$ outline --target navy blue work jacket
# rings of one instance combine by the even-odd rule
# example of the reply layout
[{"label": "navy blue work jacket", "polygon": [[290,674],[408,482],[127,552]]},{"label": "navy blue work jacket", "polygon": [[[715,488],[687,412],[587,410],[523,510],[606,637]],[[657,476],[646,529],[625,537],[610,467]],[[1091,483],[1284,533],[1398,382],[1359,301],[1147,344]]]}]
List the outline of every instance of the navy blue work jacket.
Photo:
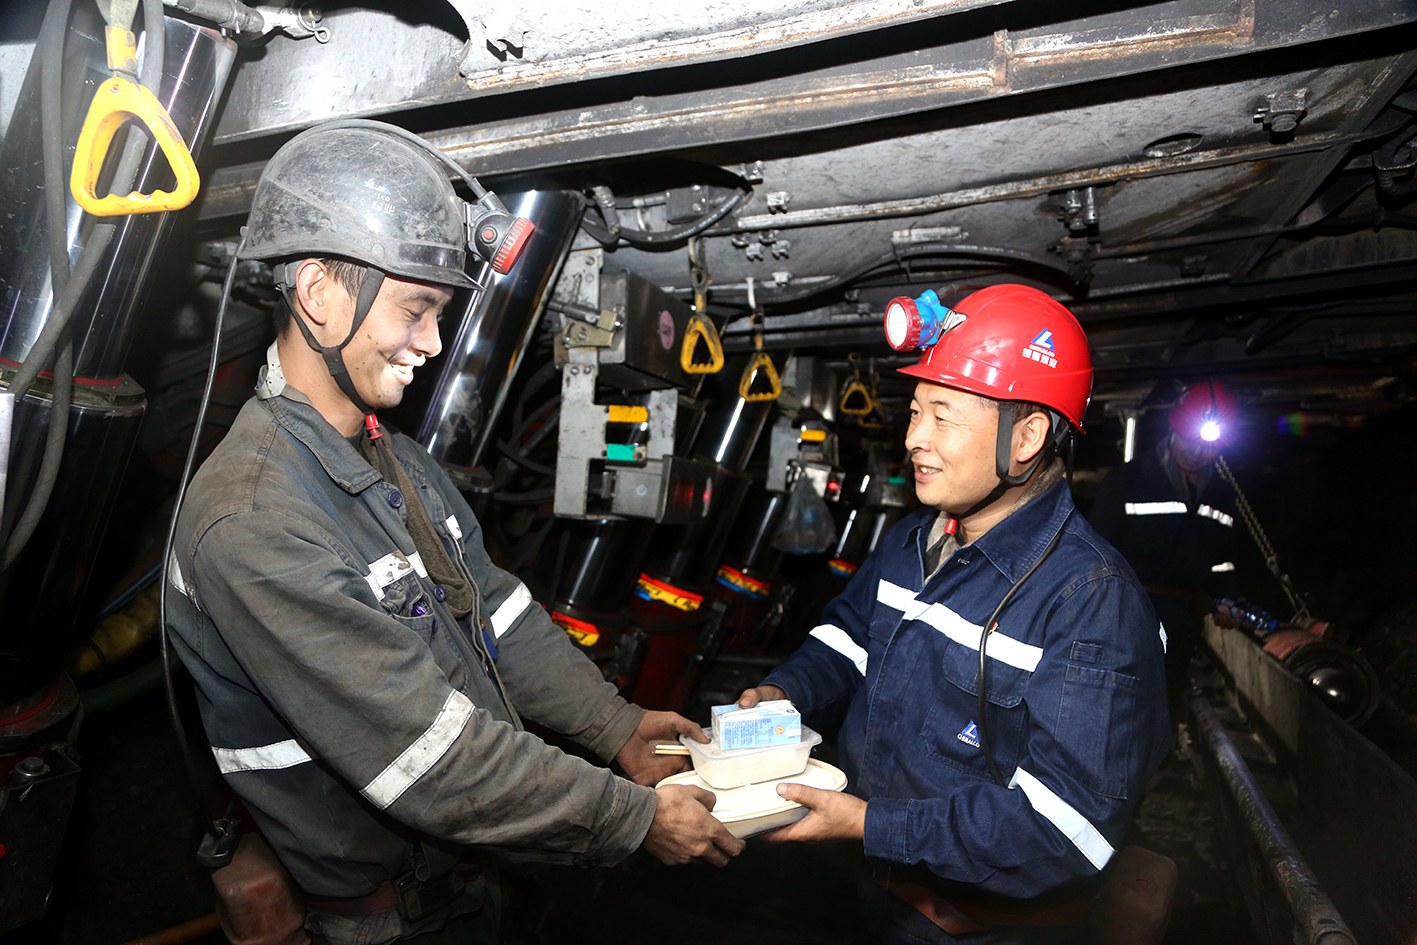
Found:
[{"label": "navy blue work jacket", "polygon": [[[851,792],[867,800],[864,845],[866,856],[893,866],[912,867],[947,890],[960,887],[1001,897],[1034,898],[1096,877],[1118,847],[1144,788],[1167,750],[1169,735],[1164,676],[1164,646],[1158,619],[1130,567],[1075,510],[1067,482],[1061,480],[966,547],[958,548],[927,581],[924,546],[937,510],[928,508],[909,514],[887,534],[796,653],[764,681],[781,687],[810,721],[845,711],[838,745]],[[1017,579],[1034,563],[1061,528],[1058,546],[1019,589],[986,642],[987,734],[1006,787],[992,781],[980,743],[977,704],[981,627]]]}]

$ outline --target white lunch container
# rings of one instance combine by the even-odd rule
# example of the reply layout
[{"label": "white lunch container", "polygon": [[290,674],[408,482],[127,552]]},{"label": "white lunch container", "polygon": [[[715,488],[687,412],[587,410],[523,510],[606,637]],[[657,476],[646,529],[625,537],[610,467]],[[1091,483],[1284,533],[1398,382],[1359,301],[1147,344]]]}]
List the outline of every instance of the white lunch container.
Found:
[{"label": "white lunch container", "polygon": [[[807,769],[812,748],[821,743],[822,736],[804,725],[800,743],[748,749],[724,750],[711,740],[708,744],[700,743],[684,735],[679,736],[679,742],[687,748],[696,773],[711,788],[728,789],[798,775]],[[711,729],[705,727],[704,734],[711,734]]]}]

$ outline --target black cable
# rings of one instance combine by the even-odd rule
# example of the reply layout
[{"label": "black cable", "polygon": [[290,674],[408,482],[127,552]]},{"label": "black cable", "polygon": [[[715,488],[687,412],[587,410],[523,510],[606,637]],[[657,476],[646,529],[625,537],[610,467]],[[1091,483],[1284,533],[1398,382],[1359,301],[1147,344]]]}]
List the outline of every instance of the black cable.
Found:
[{"label": "black cable", "polygon": [[582,218],[581,227],[593,238],[607,246],[613,246],[622,241],[630,245],[639,247],[668,245],[692,238],[706,230],[736,208],[752,192],[747,189],[739,189],[734,192],[717,207],[695,220],[670,230],[658,231],[649,231],[619,226],[617,239],[606,226],[596,223],[587,215]]},{"label": "black cable", "polygon": [[24,504],[24,511],[11,529],[4,543],[3,555],[0,559],[0,573],[9,571],[36,530],[57,482],[66,442],[73,387],[73,344],[68,342],[56,357],[53,372],[52,406],[46,435],[46,442],[35,482]]},{"label": "black cable", "polygon": [[969,245],[939,242],[922,242],[892,249],[826,281],[808,286],[794,292],[785,292],[774,296],[770,301],[775,305],[797,302],[865,278],[878,268],[894,263],[899,264],[916,257],[927,256],[958,257],[966,259],[980,259],[986,262],[996,261],[1015,267],[1022,265],[1035,267],[1060,274],[1076,285],[1082,281],[1080,270],[1073,264],[1003,247]]},{"label": "black cable", "polygon": [[244,235],[231,259],[213,329],[212,350],[205,383],[199,404],[191,441],[180,477],[163,549],[159,596],[159,635],[163,681],[170,720],[177,738],[179,752],[193,792],[192,798],[198,809],[198,823],[208,825],[205,829],[206,835],[215,840],[223,835],[221,828],[210,818],[201,803],[201,785],[177,705],[168,640],[167,599],[170,576],[167,569],[172,558],[178,519],[188,486],[218,369],[221,333],[240,254],[245,242]]},{"label": "black cable", "polygon": [[980,742],[991,777],[1001,788],[1007,786],[1001,776],[994,758],[987,732],[986,697],[987,670],[986,659],[986,647],[988,636],[996,629],[999,615],[1023,584],[1053,551],[1059,543],[1071,514],[1071,509],[1055,534],[1038,558],[1010,588],[983,625],[979,645],[979,664],[976,725]]}]

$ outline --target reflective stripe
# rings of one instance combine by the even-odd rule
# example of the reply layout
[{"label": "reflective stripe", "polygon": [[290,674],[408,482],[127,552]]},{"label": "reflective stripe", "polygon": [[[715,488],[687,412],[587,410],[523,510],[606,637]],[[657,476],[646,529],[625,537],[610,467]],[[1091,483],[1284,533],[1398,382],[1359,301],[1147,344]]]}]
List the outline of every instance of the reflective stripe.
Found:
[{"label": "reflective stripe", "polygon": [[187,597],[190,601],[191,597],[186,586],[174,551],[168,558],[168,575],[169,583],[185,597]]},{"label": "reflective stripe", "polygon": [[1159,637],[1163,650],[1163,654],[1167,653],[1169,639],[1164,627],[1164,623],[1158,623]]},{"label": "reflective stripe", "polygon": [[827,646],[852,662],[860,673],[864,676],[866,672],[868,653],[860,646],[842,629],[833,625],[820,625],[812,630],[808,636],[814,637]]},{"label": "reflective stripe", "polygon": [[1218,573],[1231,572],[1236,570],[1236,565],[1232,562],[1222,562],[1222,563],[1215,565],[1211,569],[1212,573]]},{"label": "reflective stripe", "polygon": [[495,638],[500,638],[525,611],[533,602],[532,596],[524,584],[519,583],[492,615],[490,620]]},{"label": "reflective stripe", "polygon": [[1020,787],[1033,809],[1060,830],[1067,838],[1099,871],[1108,863],[1115,851],[1103,835],[1075,809],[1060,798],[1050,789],[1022,768],[1017,768],[1009,783],[1009,788]]},{"label": "reflective stripe", "polygon": [[421,559],[419,553],[415,552],[408,556],[408,560],[417,574],[421,577],[428,578],[428,573]]},{"label": "reflective stripe", "polygon": [[[953,641],[977,652],[982,629],[940,603],[922,604],[909,590],[882,580],[878,588],[878,602],[903,612],[903,619],[916,619],[924,621]],[[986,649],[986,655],[1010,666],[1032,672],[1036,669],[1043,652],[1041,647],[1029,644],[996,630],[990,637]]]},{"label": "reflective stripe", "polygon": [[[383,590],[415,567],[410,560],[398,552],[393,552],[370,564],[366,580],[377,597],[382,600],[384,596]],[[421,562],[419,573],[427,573],[422,571]]]},{"label": "reflective stripe", "polygon": [[453,689],[432,724],[384,770],[362,789],[362,794],[381,809],[387,809],[392,804],[442,757],[460,734],[473,711],[473,706],[468,697]]},{"label": "reflective stripe", "polygon": [[1220,510],[1207,505],[1200,505],[1197,509],[1197,514],[1203,517],[1208,517],[1228,527],[1233,527],[1234,521],[1233,516]]},{"label": "reflective stripe", "polygon": [[1177,501],[1165,501],[1161,502],[1153,502],[1125,503],[1125,514],[1139,516],[1169,514],[1186,514],[1188,510],[1185,503]]},{"label": "reflective stripe", "polygon": [[928,605],[920,603],[912,591],[882,579],[878,584],[877,601],[893,609],[901,611],[906,619],[915,619],[928,608]]},{"label": "reflective stripe", "polygon": [[258,770],[275,770],[293,767],[313,760],[293,738],[264,746],[240,749],[211,748],[221,774]]},{"label": "reflective stripe", "polygon": [[463,536],[458,522],[455,516],[450,516],[445,520],[445,524],[452,537],[460,542]]}]

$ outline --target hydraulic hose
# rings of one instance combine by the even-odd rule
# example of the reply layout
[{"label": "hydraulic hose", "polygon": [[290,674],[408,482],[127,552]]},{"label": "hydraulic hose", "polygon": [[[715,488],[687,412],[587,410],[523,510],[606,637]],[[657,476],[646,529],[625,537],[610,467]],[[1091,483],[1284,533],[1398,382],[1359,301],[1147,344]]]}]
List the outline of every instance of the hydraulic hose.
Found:
[{"label": "hydraulic hose", "polygon": [[595,204],[605,216],[608,226],[596,223],[588,215],[582,219],[581,226],[591,237],[607,246],[615,246],[620,240],[633,246],[648,247],[671,245],[691,238],[706,230],[736,208],[751,193],[746,187],[738,189],[717,207],[695,220],[672,229],[661,231],[638,230],[620,225],[613,198],[608,188],[598,186],[592,188]]}]

